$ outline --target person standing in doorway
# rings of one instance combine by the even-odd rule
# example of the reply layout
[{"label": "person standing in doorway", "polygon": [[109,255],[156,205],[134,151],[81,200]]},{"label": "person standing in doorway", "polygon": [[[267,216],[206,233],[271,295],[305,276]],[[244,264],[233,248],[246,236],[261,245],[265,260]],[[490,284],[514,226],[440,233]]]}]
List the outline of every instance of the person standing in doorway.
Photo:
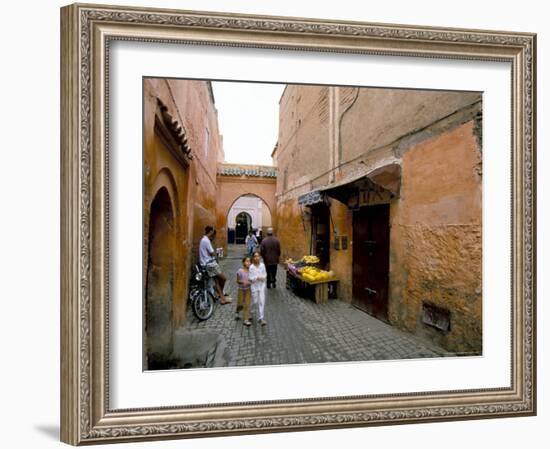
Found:
[{"label": "person standing in doorway", "polygon": [[263,327],[267,324],[264,314],[265,306],[265,291],[267,274],[265,266],[261,259],[261,255],[259,251],[255,251],[253,255],[252,264],[249,269],[249,274],[248,278],[251,284],[251,289],[252,305],[256,308],[258,320]]},{"label": "person standing in doorway", "polygon": [[258,245],[258,241],[254,232],[255,231],[251,229],[249,232],[248,236],[246,238],[245,243],[247,251],[247,253],[251,258]]},{"label": "person standing in doorway", "polygon": [[276,284],[277,268],[279,263],[281,252],[280,243],[278,239],[274,237],[272,228],[268,228],[267,233],[267,237],[262,240],[260,248],[260,252],[265,264],[267,273],[267,288],[276,288]]}]

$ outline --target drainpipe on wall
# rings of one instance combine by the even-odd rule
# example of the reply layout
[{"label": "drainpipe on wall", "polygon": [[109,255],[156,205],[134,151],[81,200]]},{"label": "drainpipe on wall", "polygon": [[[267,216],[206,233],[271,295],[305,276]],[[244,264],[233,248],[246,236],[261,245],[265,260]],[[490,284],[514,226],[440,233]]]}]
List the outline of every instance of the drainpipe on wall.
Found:
[{"label": "drainpipe on wall", "polygon": [[333,152],[334,150],[332,173],[332,182],[336,182],[336,172],[338,167],[340,163],[339,158],[340,124],[340,87],[334,87],[334,114],[333,118],[334,120],[332,125],[334,129]]},{"label": "drainpipe on wall", "polygon": [[332,85],[329,89],[329,153],[330,168],[329,183],[334,183],[336,180],[336,171],[339,164],[339,159],[338,154],[339,150],[340,132],[339,126],[340,122],[340,88]]},{"label": "drainpipe on wall", "polygon": [[341,141],[341,128],[344,116],[353,106],[357,100],[358,96],[359,96],[360,88],[355,88],[355,95],[351,103],[348,104],[341,113],[338,118],[337,130],[338,136],[337,134],[336,147],[336,165],[339,169],[342,163],[343,151]]}]

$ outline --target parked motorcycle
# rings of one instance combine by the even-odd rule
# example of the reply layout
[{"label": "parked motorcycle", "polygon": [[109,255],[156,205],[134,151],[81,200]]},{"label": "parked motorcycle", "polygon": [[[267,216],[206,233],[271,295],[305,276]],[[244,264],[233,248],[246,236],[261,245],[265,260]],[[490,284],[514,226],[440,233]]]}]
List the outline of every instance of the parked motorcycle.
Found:
[{"label": "parked motorcycle", "polygon": [[209,275],[205,267],[199,264],[195,264],[192,271],[189,293],[189,300],[194,314],[199,320],[203,321],[208,319],[212,316],[214,309],[214,304],[217,297],[215,278]]}]

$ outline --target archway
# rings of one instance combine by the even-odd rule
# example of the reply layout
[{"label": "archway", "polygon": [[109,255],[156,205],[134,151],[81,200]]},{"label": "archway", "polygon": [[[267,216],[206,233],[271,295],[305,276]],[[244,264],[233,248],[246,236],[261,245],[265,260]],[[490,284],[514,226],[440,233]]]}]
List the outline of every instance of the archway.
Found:
[{"label": "archway", "polygon": [[273,227],[271,210],[262,198],[254,194],[244,194],[237,198],[231,205],[227,213],[226,219],[228,232],[228,244],[244,244],[249,231],[252,230],[258,235],[265,235],[268,228]]},{"label": "archway", "polygon": [[[227,244],[235,244],[235,224],[234,219],[237,214],[233,214],[233,210],[244,197],[255,197],[262,200],[262,208],[265,212],[266,218],[272,228],[277,232],[277,227],[276,177],[276,168],[266,166],[243,166],[232,164],[222,164],[219,168],[217,179],[216,224],[219,238],[216,245],[229,250]],[[251,212],[252,222],[252,227],[261,229],[266,232],[265,225],[259,226],[254,222],[254,216]]]},{"label": "archway", "polygon": [[162,368],[168,361],[172,351],[173,341],[173,313],[172,309],[174,286],[174,260],[175,238],[174,219],[172,203],[166,187],[161,187],[151,203],[149,219],[149,238],[145,300],[145,330],[147,338],[147,357],[149,370]]}]

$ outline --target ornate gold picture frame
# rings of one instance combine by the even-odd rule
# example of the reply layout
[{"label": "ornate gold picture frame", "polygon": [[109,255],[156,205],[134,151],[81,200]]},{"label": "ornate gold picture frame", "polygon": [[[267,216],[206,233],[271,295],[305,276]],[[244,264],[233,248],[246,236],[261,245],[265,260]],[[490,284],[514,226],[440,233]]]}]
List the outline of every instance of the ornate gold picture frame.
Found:
[{"label": "ornate gold picture frame", "polygon": [[[527,33],[458,29],[229,14],[76,4],[61,8],[61,440],[74,445],[83,444],[322,429],[361,426],[534,415],[536,411],[536,308],[535,302],[536,252],[535,214],[536,194],[536,131],[535,127],[536,57],[536,35]],[[341,397],[312,397],[251,402],[134,409],[114,409],[110,406],[109,363],[109,107],[108,86],[110,45],[117,40],[164,44],[185,43],[230,47],[390,56],[508,62],[511,66],[512,115],[509,129],[501,129],[511,140],[512,179],[511,190],[511,370],[510,387]]]}]

